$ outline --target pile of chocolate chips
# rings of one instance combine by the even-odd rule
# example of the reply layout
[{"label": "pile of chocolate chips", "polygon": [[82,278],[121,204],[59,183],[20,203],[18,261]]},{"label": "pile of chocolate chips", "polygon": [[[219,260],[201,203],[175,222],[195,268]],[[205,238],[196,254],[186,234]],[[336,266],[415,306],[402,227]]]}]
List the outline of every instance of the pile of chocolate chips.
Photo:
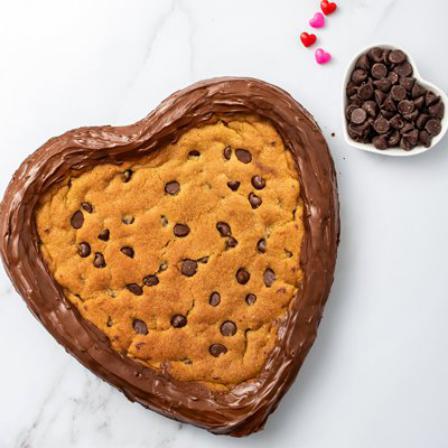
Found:
[{"label": "pile of chocolate chips", "polygon": [[432,138],[441,132],[441,120],[444,114],[444,105],[439,96],[422,86],[413,76],[413,69],[404,52],[398,49],[391,50],[375,47],[358,58],[346,89],[347,103],[346,112],[347,128],[349,136],[357,142],[372,143],[378,149],[382,150],[395,147],[399,147],[408,151],[419,145],[430,147]]}]

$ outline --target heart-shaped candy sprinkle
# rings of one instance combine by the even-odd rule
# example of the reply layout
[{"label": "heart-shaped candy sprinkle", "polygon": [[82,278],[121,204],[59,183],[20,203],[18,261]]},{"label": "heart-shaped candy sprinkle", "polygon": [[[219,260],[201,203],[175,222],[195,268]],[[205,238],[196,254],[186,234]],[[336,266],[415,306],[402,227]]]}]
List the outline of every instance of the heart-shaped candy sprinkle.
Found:
[{"label": "heart-shaped candy sprinkle", "polygon": [[322,12],[326,15],[329,15],[333,13],[337,8],[337,4],[333,2],[329,2],[328,0],[322,0],[321,3],[321,8]]},{"label": "heart-shaped candy sprinkle", "polygon": [[300,35],[300,39],[302,43],[305,47],[309,47],[315,43],[317,39],[316,35],[312,33],[302,32]]},{"label": "heart-shaped candy sprinkle", "polygon": [[328,63],[331,59],[332,58],[331,54],[327,52],[321,48],[318,48],[315,52],[315,58],[317,63],[320,64],[324,64]]},{"label": "heart-shaped candy sprinkle", "polygon": [[310,26],[314,28],[322,28],[325,24],[325,17],[322,13],[318,12],[309,20],[309,22]]}]

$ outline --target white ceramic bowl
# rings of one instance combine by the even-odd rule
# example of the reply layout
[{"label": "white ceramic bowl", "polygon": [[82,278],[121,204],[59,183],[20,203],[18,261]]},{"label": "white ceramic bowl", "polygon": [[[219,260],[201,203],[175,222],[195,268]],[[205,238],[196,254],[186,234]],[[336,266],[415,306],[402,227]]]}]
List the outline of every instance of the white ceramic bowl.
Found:
[{"label": "white ceramic bowl", "polygon": [[[436,146],[444,136],[448,129],[448,97],[442,90],[433,84],[423,79],[420,75],[418,69],[409,52],[402,48],[388,44],[376,44],[365,48],[356,55],[348,66],[344,77],[342,109],[343,124],[343,134],[345,139],[348,144],[358,149],[374,153],[377,153],[388,156],[414,156],[430,150]],[[365,53],[373,47],[379,47],[387,49],[401,49],[407,56],[409,61],[413,68],[413,75],[421,85],[439,95],[445,106],[445,112],[442,121],[442,129],[440,133],[432,139],[430,148],[420,145],[409,151],[406,151],[400,148],[394,148],[383,150],[379,150],[372,144],[360,143],[355,141],[348,135],[347,128],[347,123],[345,115],[345,111],[347,106],[346,88],[357,60],[361,55]]]}]

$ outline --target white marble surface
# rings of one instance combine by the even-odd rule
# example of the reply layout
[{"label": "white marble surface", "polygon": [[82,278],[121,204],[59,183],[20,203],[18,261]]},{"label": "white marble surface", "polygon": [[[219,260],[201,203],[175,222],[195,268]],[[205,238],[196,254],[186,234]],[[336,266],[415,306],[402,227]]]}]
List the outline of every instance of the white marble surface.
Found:
[{"label": "white marble surface", "polygon": [[328,19],[328,26],[320,32],[322,45],[335,55],[331,66],[317,67],[310,52],[301,48],[296,39],[319,4],[318,0],[173,0],[38,0],[0,0],[0,188],[2,192],[20,161],[48,138],[73,127],[90,124],[125,124],[144,116],[169,93],[196,80],[217,75],[251,75],[271,81],[287,89],[314,114],[328,137],[339,175],[343,230],[336,279],[317,341],[299,377],[262,433],[243,440],[214,436],[190,426],[175,423],[126,400],[119,392],[102,382],[65,353],[30,314],[2,271],[0,282],[0,448],[113,448],[264,447],[339,448],[372,447],[443,448],[448,446],[448,261],[448,139],[424,156],[399,160],[361,153],[346,146],[341,138],[340,85],[346,63],[357,49],[378,41],[389,41],[410,49],[423,75],[447,91],[448,2],[444,0],[340,0],[340,11]]}]

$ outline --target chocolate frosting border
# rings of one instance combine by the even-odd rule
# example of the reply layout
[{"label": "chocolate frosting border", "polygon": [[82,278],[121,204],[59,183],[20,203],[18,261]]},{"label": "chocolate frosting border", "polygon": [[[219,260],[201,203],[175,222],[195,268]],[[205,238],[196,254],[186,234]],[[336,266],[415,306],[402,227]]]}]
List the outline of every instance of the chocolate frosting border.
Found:
[{"label": "chocolate frosting border", "polygon": [[[173,94],[142,120],[132,125],[119,127],[106,126],[80,128],[51,139],[25,160],[14,175],[6,191],[0,207],[0,250],[5,268],[15,287],[33,313],[64,348],[94,373],[122,391],[129,399],[171,418],[196,425],[214,433],[244,436],[261,429],[295,378],[304,359],[315,339],[317,330],[333,279],[340,228],[335,169],[325,139],[311,115],[286,92],[277,87],[256,79],[227,77],[202,81]],[[238,113],[255,114],[272,122],[297,163],[304,210],[305,234],[301,249],[300,264],[305,276],[297,296],[291,302],[286,317],[280,324],[277,343],[258,378],[238,385],[228,393],[214,392],[199,384],[178,382],[169,377],[166,372],[157,372],[113,351],[106,336],[81,316],[65,297],[62,290],[49,273],[40,252],[34,216],[40,195],[71,172],[84,170],[98,163],[120,163],[131,158],[142,156],[177,139],[186,129],[212,121],[214,116]]]}]

